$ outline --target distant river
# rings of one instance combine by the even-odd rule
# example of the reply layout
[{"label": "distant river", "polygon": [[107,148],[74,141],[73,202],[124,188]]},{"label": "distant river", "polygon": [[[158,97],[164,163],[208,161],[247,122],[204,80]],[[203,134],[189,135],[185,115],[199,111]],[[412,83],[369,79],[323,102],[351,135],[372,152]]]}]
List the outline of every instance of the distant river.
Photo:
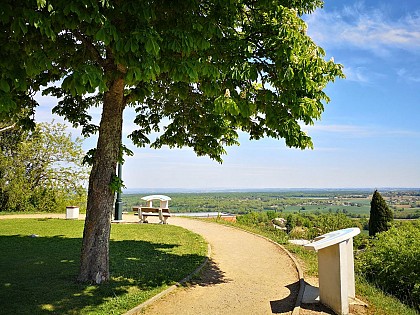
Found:
[{"label": "distant river", "polygon": [[333,199],[329,197],[291,197],[290,199],[296,198],[297,199],[311,199],[324,200]]},{"label": "distant river", "polygon": [[217,217],[218,215],[223,216],[231,216],[232,214],[220,212],[200,212],[182,213],[173,213],[172,211],[171,216],[180,216],[199,217]]}]

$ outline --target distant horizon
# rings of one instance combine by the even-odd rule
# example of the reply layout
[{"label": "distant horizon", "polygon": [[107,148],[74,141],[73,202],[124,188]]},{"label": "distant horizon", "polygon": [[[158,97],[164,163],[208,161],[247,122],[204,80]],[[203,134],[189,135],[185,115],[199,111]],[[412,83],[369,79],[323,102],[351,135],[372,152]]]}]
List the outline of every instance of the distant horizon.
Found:
[{"label": "distant horizon", "polygon": [[123,194],[153,193],[202,193],[233,192],[231,193],[238,192],[292,192],[319,191],[333,192],[336,191],[346,191],[367,192],[376,190],[381,191],[401,191],[420,190],[420,187],[347,187],[335,188],[327,187],[321,188],[317,187],[309,188],[272,188],[268,187],[266,188],[127,188],[123,189]]}]

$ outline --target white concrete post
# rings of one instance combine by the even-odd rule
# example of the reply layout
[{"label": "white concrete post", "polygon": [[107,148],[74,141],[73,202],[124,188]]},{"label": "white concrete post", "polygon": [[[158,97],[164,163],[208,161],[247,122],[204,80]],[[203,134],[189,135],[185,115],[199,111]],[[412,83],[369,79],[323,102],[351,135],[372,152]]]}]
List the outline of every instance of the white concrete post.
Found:
[{"label": "white concrete post", "polygon": [[305,245],[305,248],[318,251],[318,265],[319,281],[320,301],[329,307],[338,314],[343,315],[349,314],[349,298],[355,298],[355,292],[354,267],[353,242],[353,237],[361,232],[359,228],[349,228],[325,234],[315,239],[313,243]]}]

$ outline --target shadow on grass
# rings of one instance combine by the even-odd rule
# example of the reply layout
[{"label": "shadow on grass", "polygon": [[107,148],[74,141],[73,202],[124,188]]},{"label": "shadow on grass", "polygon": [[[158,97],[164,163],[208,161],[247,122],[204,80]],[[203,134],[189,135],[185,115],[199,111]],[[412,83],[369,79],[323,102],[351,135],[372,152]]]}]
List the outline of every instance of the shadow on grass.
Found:
[{"label": "shadow on grass", "polygon": [[[80,258],[81,238],[66,238],[61,236],[45,237],[16,236],[0,236],[0,308],[0,314],[80,314],[87,310],[94,310],[109,299],[122,296],[136,288],[140,300],[136,300],[135,304],[140,303],[150,297],[150,291],[145,293],[141,297],[141,292],[172,284],[180,280],[199,265],[205,257],[198,255],[174,255],[169,250],[179,245],[171,245],[140,241],[125,240],[121,241],[110,241],[110,268],[112,279],[109,283],[99,286],[79,284],[75,281],[78,271]],[[135,306],[130,304],[128,308]]]}]

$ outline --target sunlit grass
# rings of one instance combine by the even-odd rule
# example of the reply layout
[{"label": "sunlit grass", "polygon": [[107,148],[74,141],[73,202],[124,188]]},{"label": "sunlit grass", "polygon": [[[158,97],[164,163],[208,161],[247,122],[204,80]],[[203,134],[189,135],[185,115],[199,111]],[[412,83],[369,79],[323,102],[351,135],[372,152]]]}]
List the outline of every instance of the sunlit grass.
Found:
[{"label": "sunlit grass", "polygon": [[83,221],[51,219],[5,219],[0,221],[0,294],[4,298],[0,298],[0,309],[2,314],[121,314],[141,303],[188,275],[200,265],[205,258],[207,247],[203,239],[199,236],[179,227],[168,225],[142,224],[120,224],[112,226],[110,249],[110,271],[113,278],[107,283],[99,286],[82,284],[75,282],[78,272],[83,229]]},{"label": "sunlit grass", "polygon": [[356,290],[358,295],[369,305],[368,310],[368,314],[377,315],[392,315],[396,314],[401,315],[414,315],[419,314],[417,311],[402,303],[396,298],[392,296],[385,293],[373,285],[369,283],[364,279],[360,277],[356,277]]}]

